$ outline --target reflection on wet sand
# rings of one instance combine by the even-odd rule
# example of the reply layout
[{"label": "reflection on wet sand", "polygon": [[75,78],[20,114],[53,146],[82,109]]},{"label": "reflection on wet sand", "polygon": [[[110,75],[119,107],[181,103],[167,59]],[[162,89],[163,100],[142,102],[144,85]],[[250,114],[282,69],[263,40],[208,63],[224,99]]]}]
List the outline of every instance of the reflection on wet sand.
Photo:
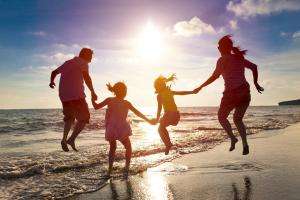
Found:
[{"label": "reflection on wet sand", "polygon": [[167,182],[165,178],[161,173],[154,172],[150,172],[145,175],[146,177],[145,181],[136,181],[135,179],[129,178],[128,180],[122,181],[117,181],[111,180],[109,183],[109,187],[111,194],[110,198],[114,200],[125,199],[138,199],[161,200],[174,200],[173,195]]},{"label": "reflection on wet sand", "polygon": [[243,198],[240,198],[240,194],[238,188],[237,188],[235,183],[232,184],[233,196],[234,198],[232,199],[237,200],[251,200],[252,189],[252,185],[249,177],[245,176],[247,177],[244,177],[244,184],[245,188],[244,189]]}]

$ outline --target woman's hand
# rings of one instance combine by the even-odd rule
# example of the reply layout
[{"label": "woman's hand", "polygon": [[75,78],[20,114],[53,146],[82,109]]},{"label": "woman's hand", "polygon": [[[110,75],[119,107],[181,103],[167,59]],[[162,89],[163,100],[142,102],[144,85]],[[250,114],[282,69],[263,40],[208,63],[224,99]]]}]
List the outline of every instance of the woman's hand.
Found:
[{"label": "woman's hand", "polygon": [[193,94],[197,94],[202,88],[203,87],[199,87],[193,90]]},{"label": "woman's hand", "polygon": [[264,91],[264,88],[262,87],[257,83],[255,83],[255,86],[258,92],[261,93]]}]

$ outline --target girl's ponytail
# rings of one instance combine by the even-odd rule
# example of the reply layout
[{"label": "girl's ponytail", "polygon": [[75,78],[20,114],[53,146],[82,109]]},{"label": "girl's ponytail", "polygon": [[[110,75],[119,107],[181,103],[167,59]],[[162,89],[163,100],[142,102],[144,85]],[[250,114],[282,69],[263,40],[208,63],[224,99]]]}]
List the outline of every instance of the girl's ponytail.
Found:
[{"label": "girl's ponytail", "polygon": [[109,83],[105,85],[107,86],[107,88],[110,92],[114,93],[114,87]]},{"label": "girl's ponytail", "polygon": [[232,52],[236,55],[242,58],[244,58],[244,55],[246,55],[247,50],[241,50],[240,47],[232,47]]}]

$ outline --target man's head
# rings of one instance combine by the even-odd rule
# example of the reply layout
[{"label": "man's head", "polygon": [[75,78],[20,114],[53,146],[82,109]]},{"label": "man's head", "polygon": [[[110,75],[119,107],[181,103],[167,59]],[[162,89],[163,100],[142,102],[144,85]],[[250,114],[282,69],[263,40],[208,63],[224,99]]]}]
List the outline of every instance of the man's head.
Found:
[{"label": "man's head", "polygon": [[92,58],[93,51],[91,49],[87,48],[82,48],[79,54],[79,57],[85,60],[89,63],[91,62]]}]

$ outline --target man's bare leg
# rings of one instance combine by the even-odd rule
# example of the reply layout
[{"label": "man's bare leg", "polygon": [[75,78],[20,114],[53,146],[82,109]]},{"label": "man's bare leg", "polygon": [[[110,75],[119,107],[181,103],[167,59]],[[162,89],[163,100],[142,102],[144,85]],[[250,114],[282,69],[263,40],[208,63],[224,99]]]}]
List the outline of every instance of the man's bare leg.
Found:
[{"label": "man's bare leg", "polygon": [[86,124],[86,122],[82,121],[77,121],[73,130],[72,134],[68,140],[67,139],[67,143],[71,146],[73,150],[78,151],[76,148],[75,144],[75,140],[79,134],[84,128]]},{"label": "man's bare leg", "polygon": [[72,125],[74,121],[75,120],[68,120],[64,122],[64,128],[63,137],[61,141],[61,145],[63,150],[67,152],[69,151],[67,144],[67,138],[68,134],[70,131]]}]

